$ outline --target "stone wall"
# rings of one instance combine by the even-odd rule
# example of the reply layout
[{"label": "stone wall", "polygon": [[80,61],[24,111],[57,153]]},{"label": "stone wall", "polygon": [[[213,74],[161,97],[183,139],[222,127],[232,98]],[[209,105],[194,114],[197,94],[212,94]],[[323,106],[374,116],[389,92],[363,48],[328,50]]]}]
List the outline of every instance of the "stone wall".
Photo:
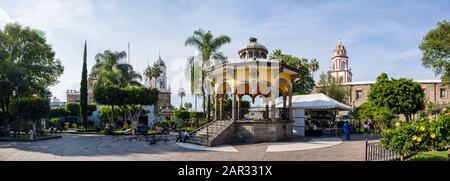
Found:
[{"label": "stone wall", "polygon": [[236,125],[236,141],[251,142],[279,141],[291,138],[293,134],[293,121],[284,122],[258,121],[237,121],[235,127]]},{"label": "stone wall", "polygon": [[159,92],[159,99],[157,103],[157,108],[161,109],[163,107],[165,108],[171,106],[171,93],[169,92]]},{"label": "stone wall", "polygon": [[209,146],[214,146],[223,144],[230,143],[234,142],[236,139],[236,125],[235,123],[231,123],[231,125],[230,125],[226,128],[220,133],[212,140],[211,141]]}]

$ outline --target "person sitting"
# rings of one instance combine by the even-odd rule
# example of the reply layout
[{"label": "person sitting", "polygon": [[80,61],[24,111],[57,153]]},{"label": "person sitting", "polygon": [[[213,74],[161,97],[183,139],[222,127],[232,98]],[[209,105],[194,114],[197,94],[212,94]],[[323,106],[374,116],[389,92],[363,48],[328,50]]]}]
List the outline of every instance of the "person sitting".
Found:
[{"label": "person sitting", "polygon": [[176,142],[182,142],[183,138],[183,133],[181,132],[179,132],[176,139]]},{"label": "person sitting", "polygon": [[183,137],[182,142],[184,143],[188,138],[189,140],[189,135],[187,131],[184,131],[183,133]]}]

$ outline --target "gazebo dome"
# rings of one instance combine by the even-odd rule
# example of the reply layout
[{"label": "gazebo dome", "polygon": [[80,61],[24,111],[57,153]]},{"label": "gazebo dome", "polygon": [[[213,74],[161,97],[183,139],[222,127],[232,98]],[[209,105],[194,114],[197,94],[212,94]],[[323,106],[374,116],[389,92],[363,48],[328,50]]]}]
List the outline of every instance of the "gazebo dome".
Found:
[{"label": "gazebo dome", "polygon": [[259,59],[261,58],[266,59],[267,57],[268,51],[266,47],[258,43],[256,38],[252,37],[249,39],[249,43],[239,50],[238,52],[241,59]]}]

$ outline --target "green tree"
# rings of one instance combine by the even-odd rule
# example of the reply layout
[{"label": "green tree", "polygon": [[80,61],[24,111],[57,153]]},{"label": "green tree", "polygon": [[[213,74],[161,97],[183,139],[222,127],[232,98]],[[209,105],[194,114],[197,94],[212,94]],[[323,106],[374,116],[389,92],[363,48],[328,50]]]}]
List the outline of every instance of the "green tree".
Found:
[{"label": "green tree", "polygon": [[180,88],[178,91],[178,97],[179,95],[181,99],[180,108],[180,109],[183,108],[183,97],[187,95],[186,94],[184,88]]},{"label": "green tree", "polygon": [[80,114],[80,104],[72,102],[68,102],[70,103],[66,103],[65,107],[65,111],[71,116],[79,116]]},{"label": "green tree", "polygon": [[81,81],[80,90],[80,120],[85,129],[87,128],[88,114],[88,98],[87,79],[87,42],[85,42],[83,57],[83,64]]},{"label": "green tree", "polygon": [[391,111],[396,114],[403,114],[408,122],[409,121],[412,120],[412,116],[419,111],[424,109],[425,105],[424,100],[424,93],[419,83],[414,82],[410,79],[401,78],[399,79],[393,79],[389,80],[387,73],[382,73],[377,79],[376,83],[372,85],[371,89],[368,96],[369,100],[375,105],[379,107],[386,107]]},{"label": "green tree", "polygon": [[89,81],[90,87],[95,87],[99,85],[117,85],[123,87],[130,86],[128,85],[135,86],[139,86],[142,78],[138,73],[134,71],[132,66],[127,63],[120,63],[120,61],[126,58],[127,54],[123,51],[118,52],[118,51],[105,50],[103,53],[99,53],[95,56],[96,64],[92,68],[91,72],[89,76]]},{"label": "green tree", "polygon": [[368,101],[355,109],[352,113],[353,118],[359,120],[367,120],[369,119],[374,121],[375,127],[381,130],[381,131],[386,128],[387,128],[391,127],[390,122],[393,118],[393,114],[388,108],[384,107],[375,106],[372,102]]},{"label": "green tree", "polygon": [[49,103],[50,103],[49,99],[45,98],[18,98],[11,105],[13,113],[13,116],[24,121],[30,121],[32,125],[33,130],[33,134],[36,135],[37,131],[37,124],[40,119],[45,118],[47,117],[50,111],[50,108]]},{"label": "green tree", "polygon": [[[113,86],[99,86],[94,89],[94,96],[96,101],[101,104],[108,105],[117,105],[130,117],[132,124],[133,135],[137,127],[138,122],[143,112],[143,106],[148,105],[154,105],[158,100],[158,94],[159,94],[157,89],[152,89],[146,88],[142,86],[129,86],[125,87]],[[111,110],[114,110],[113,106]]]},{"label": "green tree", "polygon": [[341,86],[340,82],[336,81],[336,79],[332,76],[331,75],[322,73],[320,77],[319,86],[318,85],[319,91],[319,92],[324,94],[340,102],[344,102],[346,98],[346,93],[347,91],[345,87]]},{"label": "green tree", "polygon": [[198,86],[198,82],[201,82],[201,60],[199,56],[192,56],[188,58],[187,65],[185,71],[185,76],[190,82],[190,92],[194,97],[194,109],[196,112],[197,108],[197,104]]},{"label": "green tree", "polygon": [[44,32],[27,27],[26,28],[16,23],[5,25],[3,30],[0,30],[0,111],[4,116],[0,117],[0,127],[7,128],[7,121],[10,117],[10,105],[13,95],[20,97],[31,97],[33,94],[41,97],[50,97],[50,92],[47,88],[58,83],[58,77],[62,74],[64,69],[59,60],[55,59],[55,54],[50,44],[48,44]]},{"label": "green tree", "polygon": [[[162,72],[161,68],[160,68],[159,64],[155,63],[151,66],[149,66],[145,69],[144,74],[146,76],[150,79],[148,80],[155,80],[159,78],[161,76]],[[156,87],[156,81],[153,81],[154,84],[153,87]]]},{"label": "green tree", "polygon": [[216,37],[209,31],[205,32],[204,30],[201,29],[194,31],[193,36],[187,38],[185,42],[185,46],[192,46],[196,48],[200,53],[201,58],[202,62],[201,71],[201,81],[202,83],[201,90],[203,98],[203,111],[206,112],[206,97],[204,84],[205,80],[205,72],[209,63],[211,58],[217,58],[223,60],[226,58],[223,55],[219,50],[222,46],[231,42],[231,38],[226,35],[221,35]]},{"label": "green tree", "polygon": [[[103,86],[110,86],[114,85],[122,87],[133,86],[140,86],[141,84],[139,83],[142,78],[133,68],[130,64],[126,63],[120,63],[120,61],[126,58],[127,54],[123,51],[118,52],[118,51],[105,50],[103,53],[99,53],[95,56],[96,64],[92,68],[91,73],[89,76],[89,81],[90,87],[94,87]],[[111,110],[111,123],[114,123],[114,118],[115,112]],[[114,111],[115,104],[109,104]],[[127,114],[124,111],[123,114]]]},{"label": "green tree", "polygon": [[296,68],[299,70],[301,78],[293,81],[293,94],[295,95],[310,94],[315,84],[311,71],[315,71],[319,68],[316,59],[312,59],[310,60],[303,58],[299,58],[291,55],[285,54],[283,54],[281,50],[277,49],[272,52],[269,56],[269,58],[278,61],[282,62],[288,65]]},{"label": "green tree", "polygon": [[176,118],[183,121],[184,124],[188,124],[189,123],[190,113],[190,112],[186,110],[181,109],[179,110],[175,110],[174,113],[175,118]]},{"label": "green tree", "polygon": [[436,75],[441,75],[441,78],[444,84],[450,85],[450,22],[443,21],[438,23],[437,28],[430,31],[427,34],[423,39],[419,47],[423,53],[422,61],[422,65],[427,68],[431,68]]},{"label": "green tree", "polygon": [[184,108],[188,109],[186,110],[191,110],[192,108],[192,103],[188,102],[185,102],[184,104]]},{"label": "green tree", "polygon": [[319,62],[315,59],[311,59],[311,62],[309,64],[310,71],[312,72],[312,76],[314,79],[314,74],[318,69],[319,71],[320,66],[319,68]]}]

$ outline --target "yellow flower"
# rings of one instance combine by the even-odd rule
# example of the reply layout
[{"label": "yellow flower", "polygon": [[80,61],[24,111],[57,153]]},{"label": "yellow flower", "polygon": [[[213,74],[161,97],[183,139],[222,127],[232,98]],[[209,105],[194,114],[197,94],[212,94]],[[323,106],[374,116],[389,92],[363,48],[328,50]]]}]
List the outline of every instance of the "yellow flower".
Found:
[{"label": "yellow flower", "polygon": [[420,138],[419,136],[417,139],[417,142],[421,142],[422,140],[421,136]]},{"label": "yellow flower", "polygon": [[413,141],[417,140],[417,136],[415,135],[413,135],[412,138],[412,140],[415,140]]},{"label": "yellow flower", "polygon": [[433,139],[436,137],[435,133],[433,133],[429,136]]},{"label": "yellow flower", "polygon": [[420,129],[421,131],[425,131],[425,127],[423,126],[421,126]]}]

